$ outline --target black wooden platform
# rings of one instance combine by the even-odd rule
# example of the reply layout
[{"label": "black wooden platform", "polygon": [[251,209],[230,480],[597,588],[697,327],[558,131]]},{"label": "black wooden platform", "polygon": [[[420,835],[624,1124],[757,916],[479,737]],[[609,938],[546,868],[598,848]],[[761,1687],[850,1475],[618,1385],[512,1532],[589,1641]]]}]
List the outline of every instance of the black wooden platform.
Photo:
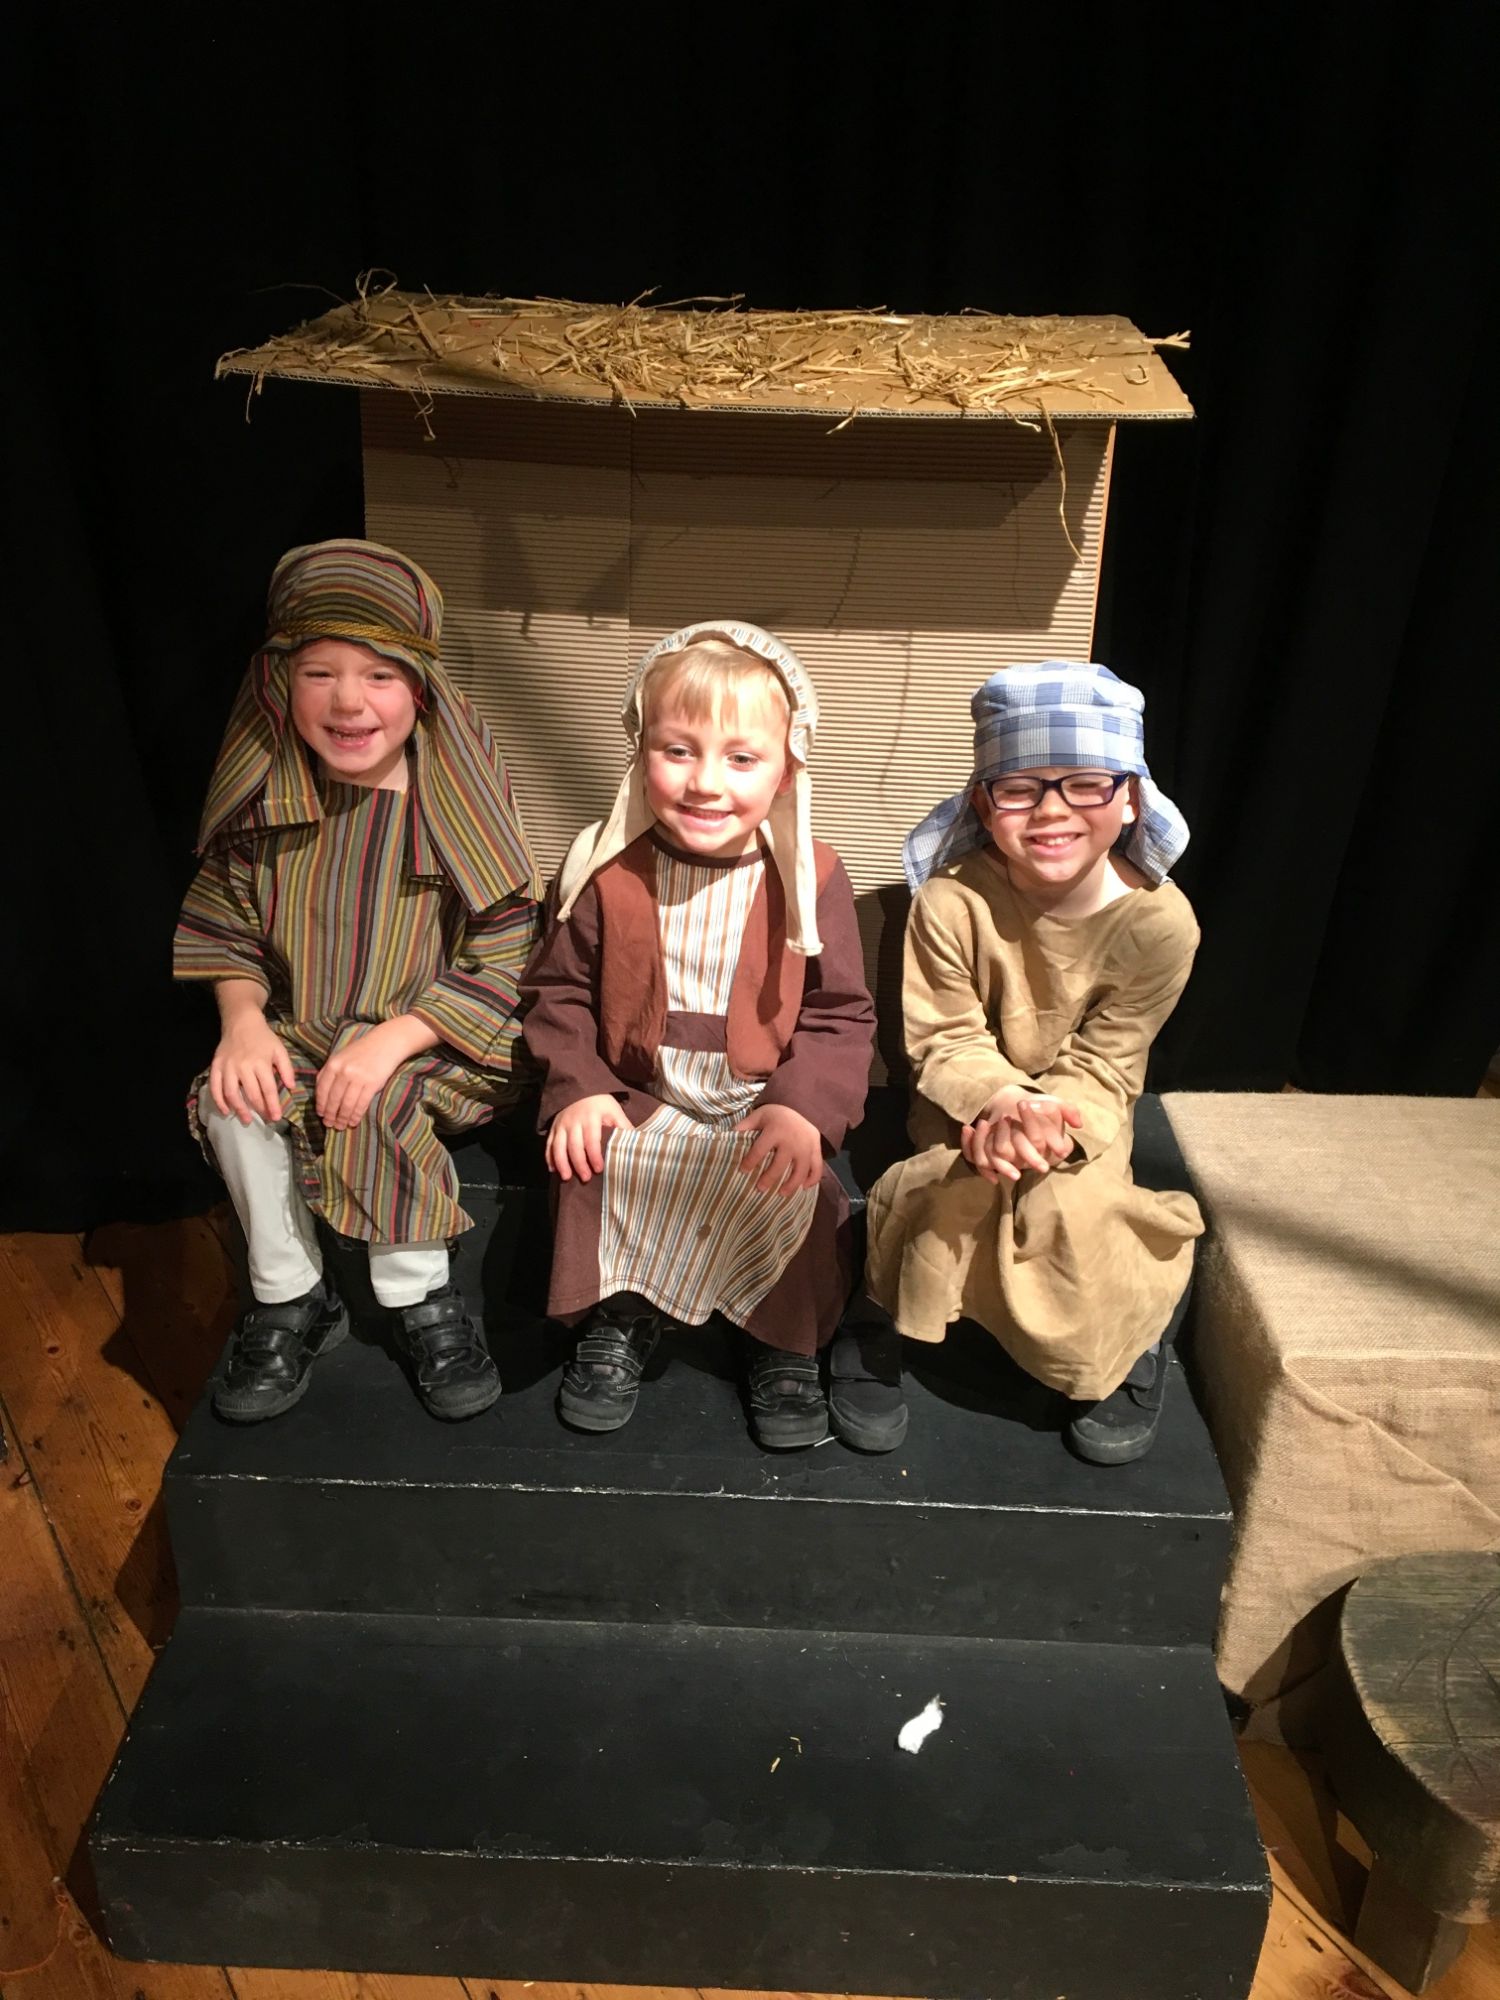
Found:
[{"label": "black wooden platform", "polygon": [[[724,1346],[682,1336],[624,1432],[587,1439],[560,1430],[551,1403],[565,1345],[534,1317],[501,1304],[493,1234],[465,1270],[508,1382],[496,1411],[456,1428],[423,1415],[375,1318],[320,1367],[305,1402],[277,1423],[240,1431],[195,1412],[164,1482],[184,1608],[101,1803],[91,1845],[114,1942],[126,1956],[609,1982],[910,1994],[1176,2000],[1247,1992],[1266,1915],[1266,1873],[1207,1648],[1227,1549],[1229,1510],[1205,1434],[1175,1363],[1159,1447],[1136,1467],[1096,1470],[1064,1453],[1059,1408],[976,1334],[912,1356],[911,1433],[902,1451],[868,1459],[835,1444],[781,1458],[753,1445]],[[895,1748],[897,1728],[939,1694],[946,1722],[916,1758]],[[1153,1110],[1142,1150],[1170,1144]]]}]

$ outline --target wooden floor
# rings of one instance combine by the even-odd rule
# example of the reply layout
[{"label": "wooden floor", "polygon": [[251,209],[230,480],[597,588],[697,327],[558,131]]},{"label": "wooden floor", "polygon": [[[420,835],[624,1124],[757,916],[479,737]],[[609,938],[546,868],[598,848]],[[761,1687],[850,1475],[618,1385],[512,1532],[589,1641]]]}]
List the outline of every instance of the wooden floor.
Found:
[{"label": "wooden floor", "polygon": [[[177,1431],[213,1364],[234,1310],[223,1217],[218,1215],[160,1227],[106,1227],[90,1235],[0,1236],[0,1418],[8,1454],[0,1464],[0,1988],[4,2000],[617,2000],[672,2000],[681,1991],[360,1974],[124,1964],[109,1953],[90,1924],[91,1886],[81,1832],[175,1608],[173,1573],[159,1493],[160,1473]],[[1243,1752],[1277,1889],[1252,2000],[1374,2000],[1403,1991],[1354,1955],[1339,1931],[1359,1892],[1360,1862],[1339,1842],[1336,1816],[1314,1773],[1278,1747],[1245,1744]],[[1500,1925],[1477,1931],[1456,1967],[1431,1992],[1441,2000],[1496,2000],[1500,1993]]]}]

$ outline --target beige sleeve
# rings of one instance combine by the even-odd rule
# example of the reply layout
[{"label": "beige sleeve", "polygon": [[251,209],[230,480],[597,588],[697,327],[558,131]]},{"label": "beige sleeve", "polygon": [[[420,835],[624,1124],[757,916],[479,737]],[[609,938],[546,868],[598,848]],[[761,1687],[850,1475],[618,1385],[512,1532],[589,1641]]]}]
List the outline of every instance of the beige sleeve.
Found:
[{"label": "beige sleeve", "polygon": [[1075,1133],[1075,1143],[1085,1160],[1097,1157],[1113,1142],[1143,1087],[1151,1044],[1174,1008],[1189,976],[1199,935],[1185,902],[1162,923],[1149,923],[1132,967],[1112,986],[1107,986],[1076,1029],[1065,1039],[1048,1070],[1031,1081],[1035,1088],[1075,1104],[1083,1114],[1083,1127]]},{"label": "beige sleeve", "polygon": [[951,929],[935,897],[921,890],[911,908],[905,940],[903,1006],[906,1047],[918,1091],[961,1125],[971,1122],[992,1096],[1008,1083],[1032,1090],[1042,1086],[1006,1059],[989,1024],[978,980],[979,955],[985,944],[968,923],[966,935]]}]

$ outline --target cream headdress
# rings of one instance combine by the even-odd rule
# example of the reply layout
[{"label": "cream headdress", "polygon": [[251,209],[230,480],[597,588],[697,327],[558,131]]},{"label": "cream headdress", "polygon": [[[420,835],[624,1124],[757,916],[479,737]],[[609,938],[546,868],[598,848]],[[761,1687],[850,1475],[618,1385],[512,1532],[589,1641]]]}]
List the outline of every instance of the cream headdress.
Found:
[{"label": "cream headdress", "polygon": [[736,621],[708,620],[680,629],[657,643],[641,659],[632,677],[620,712],[633,755],[608,817],[581,832],[565,859],[558,880],[558,919],[565,922],[589,877],[656,822],[647,800],[640,752],[643,723],[640,695],[646,673],[665,655],[682,651],[698,640],[722,639],[764,660],[783,683],[791,708],[789,750],[794,774],[792,786],[777,796],[762,831],[785,892],[789,949],[811,957],[822,952],[816,924],[816,886],[810,815],[810,780],[807,766],[818,722],[817,698],[805,668],[787,646],[756,626]]}]

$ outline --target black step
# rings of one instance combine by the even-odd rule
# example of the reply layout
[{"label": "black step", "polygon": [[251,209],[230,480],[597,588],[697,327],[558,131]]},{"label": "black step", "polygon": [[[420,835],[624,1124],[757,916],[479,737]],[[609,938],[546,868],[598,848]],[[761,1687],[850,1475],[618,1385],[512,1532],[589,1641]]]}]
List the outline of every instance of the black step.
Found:
[{"label": "black step", "polygon": [[[1245,1993],[1265,1919],[1266,1875],[1206,1651],[665,1626],[197,1611],[186,1611],[145,1695],[99,1812],[91,1847],[114,1945],[126,1957],[597,1982],[1080,2000],[1225,2000]],[[945,1701],[944,1725],[916,1757],[895,1748],[896,1729],[936,1694]]]},{"label": "black step", "polygon": [[[761,1452],[750,1436],[740,1398],[738,1349],[727,1333],[681,1333],[662,1347],[630,1425],[611,1436],[579,1436],[560,1427],[553,1401],[569,1338],[517,1303],[514,1263],[535,1294],[547,1258],[533,1141],[512,1122],[487,1129],[455,1151],[477,1227],[462,1240],[456,1273],[500,1363],[507,1390],[497,1408],[457,1428],[432,1421],[418,1405],[366,1282],[362,1256],[346,1257],[340,1273],[358,1313],[357,1338],[318,1364],[305,1400],[275,1423],[241,1429],[218,1422],[205,1401],[193,1415],[167,1468],[165,1488],[182,1596],[190,1604],[297,1609],[778,1625],[1175,1645],[1209,1640],[1228,1551],[1230,1508],[1206,1433],[1174,1363],[1161,1434],[1150,1456],[1132,1467],[1098,1469],[1069,1458],[1060,1441],[1066,1406],[1023,1375],[978,1328],[958,1326],[937,1349],[907,1344],[910,1433],[899,1451],[878,1459],[833,1444],[791,1456]],[[1135,1165],[1143,1182],[1184,1180],[1169,1123],[1153,1098],[1140,1106]]]},{"label": "black step", "polygon": [[910,1434],[900,1451],[875,1459],[834,1443],[795,1455],[767,1455],[750,1438],[727,1341],[684,1334],[625,1429],[608,1437],[575,1436],[561,1428],[552,1405],[564,1350],[538,1322],[490,1320],[507,1392],[493,1411],[460,1427],[439,1424],[422,1412],[393,1353],[355,1339],[319,1363],[304,1402],[275,1423],[234,1429],[200,1406],[185,1429],[164,1480],[183,1601],[207,1605],[774,1625],[1176,1644],[1209,1639],[1228,1548],[1229,1506],[1202,1422],[1174,1364],[1158,1447],[1138,1465],[1103,1470],[1074,1461],[1060,1442],[1061,1406],[1007,1363],[995,1343],[977,1332],[912,1356]]}]

